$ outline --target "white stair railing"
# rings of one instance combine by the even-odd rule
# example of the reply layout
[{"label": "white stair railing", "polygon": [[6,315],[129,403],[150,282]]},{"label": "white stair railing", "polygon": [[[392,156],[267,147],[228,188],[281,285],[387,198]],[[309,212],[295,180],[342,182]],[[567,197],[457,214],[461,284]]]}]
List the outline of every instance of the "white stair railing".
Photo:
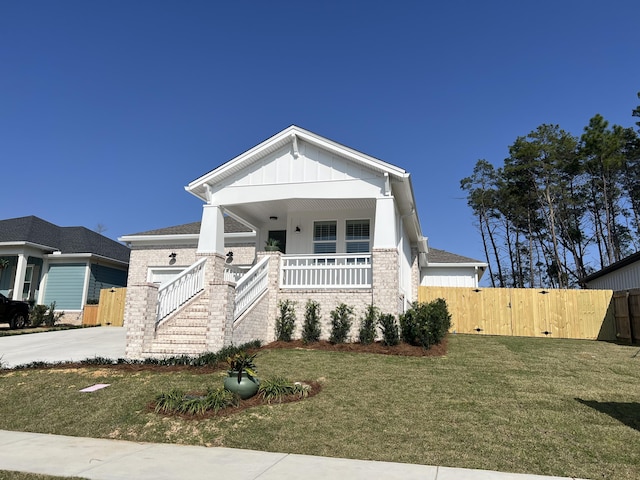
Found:
[{"label": "white stair railing", "polygon": [[238,319],[251,305],[268,287],[269,260],[270,256],[266,256],[254,266],[237,282],[235,300],[234,321]]},{"label": "white stair railing", "polygon": [[156,326],[165,318],[185,303],[196,294],[204,289],[204,278],[206,258],[203,258],[195,263],[185,270],[172,280],[162,285],[158,288],[158,303],[156,319]]},{"label": "white stair railing", "polygon": [[248,272],[248,268],[243,268],[232,265],[225,265],[224,270],[224,280],[236,283]]}]

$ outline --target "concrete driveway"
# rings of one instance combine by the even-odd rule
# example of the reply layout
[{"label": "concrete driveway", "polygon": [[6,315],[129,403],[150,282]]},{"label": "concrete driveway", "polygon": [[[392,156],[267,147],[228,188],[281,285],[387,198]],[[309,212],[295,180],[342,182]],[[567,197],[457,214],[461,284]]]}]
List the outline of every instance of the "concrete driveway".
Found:
[{"label": "concrete driveway", "polygon": [[122,327],[94,327],[87,328],[0,337],[0,364],[5,367],[11,367],[36,361],[54,362],[67,361],[80,361],[88,358],[103,357],[116,359],[125,357],[126,330]]}]

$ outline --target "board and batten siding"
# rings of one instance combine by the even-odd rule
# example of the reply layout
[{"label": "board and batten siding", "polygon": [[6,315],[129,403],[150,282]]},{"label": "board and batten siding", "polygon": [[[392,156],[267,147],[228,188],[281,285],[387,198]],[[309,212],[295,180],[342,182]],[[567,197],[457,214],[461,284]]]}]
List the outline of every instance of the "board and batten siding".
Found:
[{"label": "board and batten siding", "polygon": [[99,300],[100,296],[100,291],[103,289],[109,289],[113,287],[125,287],[127,284],[127,271],[123,270],[96,264],[92,264],[90,270],[89,288],[88,289],[87,299]]},{"label": "board and batten siding", "polygon": [[426,287],[436,286],[447,287],[477,287],[477,275],[474,267],[465,268],[429,267],[423,270],[420,285]]},{"label": "board and batten siding", "polygon": [[589,281],[587,285],[589,289],[609,289],[615,291],[627,290],[640,288],[640,260],[633,263],[617,269],[612,272],[608,273]]},{"label": "board and batten siding", "polygon": [[87,268],[87,264],[66,264],[53,264],[49,266],[46,287],[43,304],[49,305],[55,301],[56,303],[56,310],[81,310]]}]

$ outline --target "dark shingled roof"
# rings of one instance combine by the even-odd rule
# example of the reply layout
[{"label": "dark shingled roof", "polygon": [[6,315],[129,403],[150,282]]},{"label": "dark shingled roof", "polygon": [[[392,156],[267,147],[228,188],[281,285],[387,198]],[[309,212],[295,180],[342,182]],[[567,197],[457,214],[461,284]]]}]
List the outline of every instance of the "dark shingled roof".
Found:
[{"label": "dark shingled roof", "polygon": [[[201,222],[193,222],[191,223],[185,224],[158,229],[132,234],[132,236],[168,235],[199,234],[200,230]],[[250,228],[230,216],[224,216],[224,227],[225,233],[244,233],[253,232]]]},{"label": "dark shingled roof", "polygon": [[484,263],[484,262],[445,251],[430,247],[427,254],[428,263]]},{"label": "dark shingled roof", "polygon": [[57,250],[65,254],[76,253],[93,254],[128,263],[130,254],[130,248],[84,227],[60,227],[35,216],[28,216],[4,220],[0,220],[0,242],[27,242],[48,247],[52,250]]}]

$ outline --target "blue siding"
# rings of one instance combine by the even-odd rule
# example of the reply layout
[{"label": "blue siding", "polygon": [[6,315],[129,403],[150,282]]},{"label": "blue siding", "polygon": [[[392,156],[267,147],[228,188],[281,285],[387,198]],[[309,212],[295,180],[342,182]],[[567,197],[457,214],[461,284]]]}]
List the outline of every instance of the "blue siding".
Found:
[{"label": "blue siding", "polygon": [[86,268],[86,264],[52,264],[49,268],[45,294],[43,303],[48,305],[55,301],[57,310],[81,310],[84,284]]},{"label": "blue siding", "polygon": [[107,289],[113,287],[125,287],[127,283],[127,271],[104,266],[96,264],[92,264],[87,299],[90,300],[100,300],[100,289]]}]

